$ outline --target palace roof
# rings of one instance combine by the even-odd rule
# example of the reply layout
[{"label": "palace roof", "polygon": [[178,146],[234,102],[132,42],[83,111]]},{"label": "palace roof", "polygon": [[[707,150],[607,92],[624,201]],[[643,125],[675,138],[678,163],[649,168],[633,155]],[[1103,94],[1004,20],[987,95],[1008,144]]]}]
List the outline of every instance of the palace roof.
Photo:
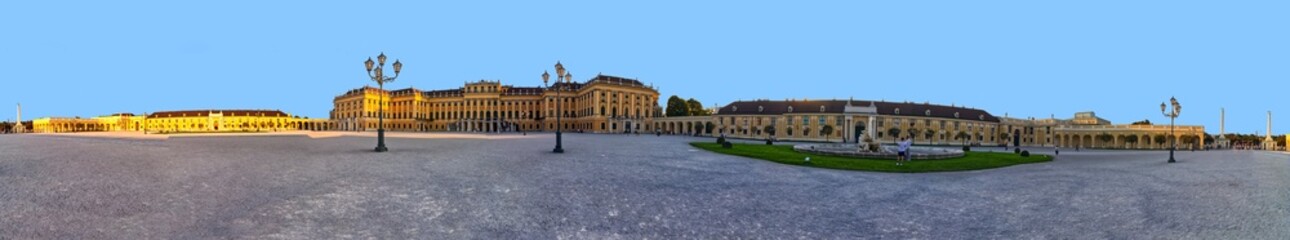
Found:
[{"label": "palace roof", "polygon": [[288,117],[289,115],[279,110],[184,110],[180,111],[170,111],[156,112],[148,115],[149,118],[185,117],[197,117],[208,116],[212,113],[222,113],[223,116],[254,116],[277,117]]},{"label": "palace roof", "polygon": [[970,120],[994,122],[999,122],[998,118],[983,110],[963,107],[939,105],[924,103],[900,103],[880,101],[844,100],[805,100],[781,101],[758,100],[754,101],[738,101],[719,108],[717,115],[770,115],[826,113],[839,114],[843,113],[847,106],[856,107],[875,107],[879,115],[941,118]]},{"label": "palace roof", "polygon": [[601,74],[588,81],[587,84],[598,83],[603,83],[619,85],[623,85],[639,87],[647,87],[637,80],[633,79],[626,78]]},{"label": "palace roof", "polygon": [[505,89],[507,90],[501,94],[503,95],[540,95],[544,93],[544,89],[540,87],[512,87]]}]

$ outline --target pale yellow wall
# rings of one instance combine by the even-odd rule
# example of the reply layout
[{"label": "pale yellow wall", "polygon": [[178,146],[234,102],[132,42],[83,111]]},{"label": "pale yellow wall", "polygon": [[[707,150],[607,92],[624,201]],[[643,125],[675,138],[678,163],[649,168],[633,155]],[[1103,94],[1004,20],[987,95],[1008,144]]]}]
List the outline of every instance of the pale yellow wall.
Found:
[{"label": "pale yellow wall", "polygon": [[[627,124],[631,122],[635,131],[653,132],[654,110],[657,106],[658,94],[654,89],[594,82],[575,91],[545,91],[540,95],[503,95],[510,87],[495,81],[481,81],[463,85],[460,96],[430,97],[415,89],[390,95],[385,121],[385,128],[396,131],[423,131],[470,130],[498,130],[481,128],[493,127],[485,123],[490,119],[516,124],[522,129],[552,131],[556,129],[557,111],[557,97],[565,98],[558,110],[567,114],[559,116],[565,131],[618,132],[624,131]],[[380,96],[391,93],[373,89],[363,89],[352,93],[347,93],[335,98],[332,118],[342,130],[376,130],[378,121],[374,107]],[[534,120],[535,116],[545,118],[541,121]]]}]

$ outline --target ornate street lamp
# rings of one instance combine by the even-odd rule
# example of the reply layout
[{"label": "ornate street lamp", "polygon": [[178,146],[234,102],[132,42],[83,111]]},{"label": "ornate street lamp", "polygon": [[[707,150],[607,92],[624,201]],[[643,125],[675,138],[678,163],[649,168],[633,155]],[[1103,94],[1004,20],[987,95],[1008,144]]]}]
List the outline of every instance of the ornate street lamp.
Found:
[{"label": "ornate street lamp", "polygon": [[[370,57],[364,63],[369,76],[371,80],[377,83],[382,93],[384,93],[383,85],[384,83],[393,82],[399,75],[403,64],[397,59],[393,64],[395,76],[391,77],[384,76],[383,70],[386,60],[386,56],[382,53],[377,57],[378,63],[374,63]],[[384,137],[383,118],[384,114],[383,113],[384,95],[382,95],[378,101],[378,144],[375,149],[376,152],[383,152],[388,151],[385,145]]]},{"label": "ornate street lamp", "polygon": [[1167,112],[1167,106],[1165,103],[1161,103],[1160,107],[1163,115],[1170,118],[1170,138],[1171,142],[1170,151],[1170,155],[1168,161],[1170,163],[1176,162],[1174,157],[1174,153],[1176,148],[1176,135],[1174,131],[1175,125],[1174,126],[1175,120],[1179,115],[1181,110],[1181,106],[1175,97],[1171,97],[1170,101],[1170,105],[1172,105],[1172,112]]},{"label": "ornate street lamp", "polygon": [[[555,100],[557,120],[556,145],[552,152],[555,153],[564,153],[564,149],[562,147],[562,126],[561,117],[563,114],[561,106],[562,104],[561,99],[562,101],[561,89],[567,86],[572,77],[571,74],[567,73],[565,69],[561,63],[557,61],[555,66],[557,81],[549,87],[555,90],[556,94]],[[550,75],[545,70],[542,76],[545,87],[549,80]],[[561,86],[560,82],[566,83]]]}]

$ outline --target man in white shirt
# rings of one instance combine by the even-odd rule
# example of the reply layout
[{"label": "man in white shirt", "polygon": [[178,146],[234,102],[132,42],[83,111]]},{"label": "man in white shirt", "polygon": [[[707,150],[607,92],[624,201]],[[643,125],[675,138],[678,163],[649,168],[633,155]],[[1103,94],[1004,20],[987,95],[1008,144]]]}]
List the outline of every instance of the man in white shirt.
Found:
[{"label": "man in white shirt", "polygon": [[909,149],[913,142],[903,136],[898,144],[898,154],[899,158],[897,161],[897,165],[903,165],[903,161],[909,161],[910,157]]}]

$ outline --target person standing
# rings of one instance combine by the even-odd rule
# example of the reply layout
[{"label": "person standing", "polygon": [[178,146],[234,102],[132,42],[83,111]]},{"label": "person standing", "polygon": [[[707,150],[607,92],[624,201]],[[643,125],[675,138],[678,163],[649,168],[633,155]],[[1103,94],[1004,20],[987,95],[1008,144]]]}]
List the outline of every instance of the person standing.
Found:
[{"label": "person standing", "polygon": [[905,157],[905,161],[908,162],[913,159],[912,158],[912,137],[908,138],[904,141],[905,151],[906,152]]},{"label": "person standing", "polygon": [[896,162],[898,166],[904,165],[902,164],[907,159],[909,147],[909,142],[903,137],[901,137],[897,145],[898,154],[898,158]]}]

